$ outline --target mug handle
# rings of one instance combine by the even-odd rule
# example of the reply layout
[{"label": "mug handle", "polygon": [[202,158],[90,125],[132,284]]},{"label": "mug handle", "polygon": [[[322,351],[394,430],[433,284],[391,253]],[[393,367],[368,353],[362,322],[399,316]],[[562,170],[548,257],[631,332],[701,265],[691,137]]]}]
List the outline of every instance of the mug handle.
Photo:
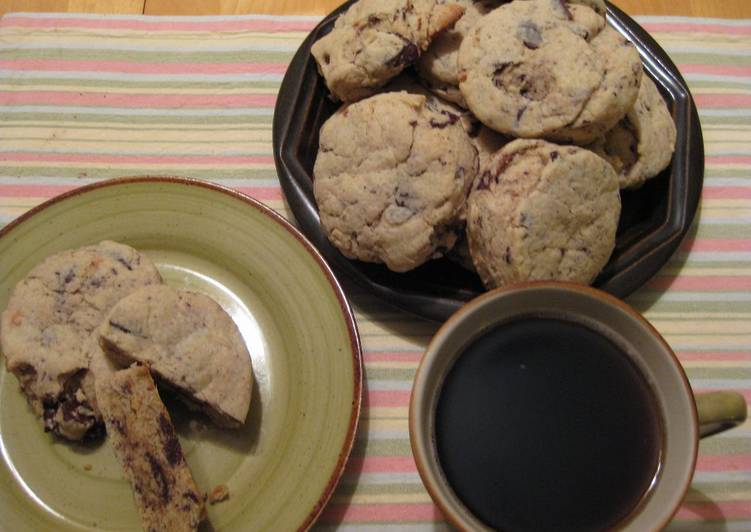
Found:
[{"label": "mug handle", "polygon": [[745,399],[741,394],[731,391],[716,391],[696,394],[695,399],[699,424],[699,434],[701,438],[713,435],[735,427],[743,423],[747,417],[747,407]]}]

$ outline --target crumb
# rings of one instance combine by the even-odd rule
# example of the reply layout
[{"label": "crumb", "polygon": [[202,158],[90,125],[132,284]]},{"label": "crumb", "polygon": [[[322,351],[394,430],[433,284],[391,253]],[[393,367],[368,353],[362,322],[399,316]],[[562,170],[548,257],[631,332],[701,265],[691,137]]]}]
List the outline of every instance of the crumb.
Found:
[{"label": "crumb", "polygon": [[84,464],[83,469],[86,471],[91,471],[92,469],[92,465],[87,463],[88,464]]},{"label": "crumb", "polygon": [[215,504],[223,501],[228,499],[230,494],[229,489],[226,485],[221,484],[214,487],[208,496],[208,500],[211,505]]}]

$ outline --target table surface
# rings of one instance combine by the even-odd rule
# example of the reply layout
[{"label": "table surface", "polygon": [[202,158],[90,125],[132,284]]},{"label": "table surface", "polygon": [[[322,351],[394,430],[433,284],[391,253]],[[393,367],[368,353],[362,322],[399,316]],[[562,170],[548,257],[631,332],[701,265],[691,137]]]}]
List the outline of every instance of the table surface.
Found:
[{"label": "table surface", "polygon": [[[331,11],[343,1],[341,0],[145,0],[0,0],[0,12],[21,11],[87,12],[158,15],[198,15],[264,13],[288,15],[322,15]],[[751,18],[751,0],[613,0],[613,3],[631,15],[676,15],[702,17],[742,18]]]}]

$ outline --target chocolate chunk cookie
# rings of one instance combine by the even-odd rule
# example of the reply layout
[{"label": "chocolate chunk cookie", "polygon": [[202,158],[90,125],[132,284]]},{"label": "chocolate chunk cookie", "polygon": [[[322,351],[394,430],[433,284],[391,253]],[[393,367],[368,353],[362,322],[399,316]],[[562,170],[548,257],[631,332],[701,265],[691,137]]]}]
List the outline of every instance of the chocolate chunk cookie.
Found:
[{"label": "chocolate chunk cookie", "polygon": [[104,352],[119,365],[123,366],[136,362],[147,365],[161,382],[176,390],[189,407],[194,407],[207,413],[218,425],[233,428],[244,423],[249,408],[253,381],[250,355],[242,337],[231,317],[214,301],[205,295],[187,291],[179,291],[166,285],[143,288],[122,299],[106,316],[99,330],[99,341]]},{"label": "chocolate chunk cookie", "polygon": [[479,20],[462,42],[458,55],[460,89],[470,109],[484,124],[501,133],[521,137],[539,137],[559,129],[573,122],[580,114],[592,95],[601,84],[604,74],[604,62],[560,10],[552,8],[549,0],[516,0],[493,11]]},{"label": "chocolate chunk cookie", "polygon": [[345,102],[352,102],[370,95],[413,62],[424,52],[437,34],[453,25],[462,15],[463,9],[456,4],[446,4],[431,0],[359,0],[337,19],[331,32],[317,41],[311,49],[321,74],[334,97]]},{"label": "chocolate chunk cookie", "polygon": [[415,63],[416,69],[431,90],[441,97],[465,108],[466,104],[459,88],[457,56],[460,44],[471,28],[481,17],[506,2],[499,0],[486,0],[482,1],[464,0],[456,0],[458,4],[464,8],[464,14],[451,29],[445,31],[436,37],[427,50]]},{"label": "chocolate chunk cookie", "polygon": [[612,28],[608,26],[591,40],[591,45],[599,57],[603,58],[605,73],[599,87],[595,90],[577,118],[571,123],[547,135],[547,138],[560,142],[584,145],[591,143],[616,125],[633,106],[638,94],[642,75],[642,67],[639,54],[633,44]]},{"label": "chocolate chunk cookie", "polygon": [[606,263],[614,247],[616,231],[621,208],[617,176],[609,164],[586,149],[570,146],[561,146],[539,140],[516,140],[503,148],[482,166],[468,199],[467,231],[470,251],[476,269],[486,287],[491,288],[529,280],[562,280],[590,284]]},{"label": "chocolate chunk cookie", "polygon": [[123,297],[143,286],[161,283],[161,277],[152,263],[133,248],[115,242],[105,241],[95,245],[61,252],[47,258],[15,286],[1,320],[0,346],[4,355],[7,369],[17,377],[32,409],[42,418],[46,430],[72,440],[78,440],[101,430],[101,418],[93,408],[82,387],[89,365],[90,355],[86,341],[113,305]]},{"label": "chocolate chunk cookie", "polygon": [[460,122],[460,116],[445,110],[432,110],[425,97],[404,92],[377,95],[342,108],[326,121],[320,132],[320,146],[314,169],[314,191],[323,227],[330,241],[347,257],[370,262],[381,262],[394,271],[407,271],[434,257],[440,256],[453,246],[462,227],[466,195],[477,171],[477,154]]},{"label": "chocolate chunk cookie", "polygon": [[136,366],[117,372],[97,382],[98,399],[103,412],[108,434],[117,458],[131,486],[144,531],[186,532],[198,530],[199,524],[205,516],[204,495],[198,488],[189,469],[169,415],[162,402],[148,369],[142,366]]},{"label": "chocolate chunk cookie", "polygon": [[638,188],[648,179],[656,176],[669,165],[675,147],[676,137],[676,126],[664,101],[653,81],[645,74],[641,79],[640,89],[634,106],[618,124],[590,147],[594,152],[608,160],[612,164],[618,175],[621,188]]}]

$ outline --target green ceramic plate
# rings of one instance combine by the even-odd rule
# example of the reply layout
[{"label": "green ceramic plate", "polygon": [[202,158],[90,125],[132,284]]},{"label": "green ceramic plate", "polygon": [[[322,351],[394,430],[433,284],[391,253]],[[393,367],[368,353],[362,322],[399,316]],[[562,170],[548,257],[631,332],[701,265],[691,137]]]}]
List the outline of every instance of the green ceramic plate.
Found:
[{"label": "green ceramic plate", "polygon": [[[168,284],[207,293],[231,314],[249,345],[256,385],[246,426],[236,431],[215,429],[201,418],[168,401],[190,467],[199,486],[206,491],[221,483],[229,486],[230,499],[210,508],[205,530],[291,530],[307,528],[315,521],[338,481],[352,445],[360,408],[362,371],[360,346],[352,313],[335,278],[316,250],[286,221],[252,198],[205,182],[164,178],[133,178],[99,183],[72,191],[40,205],[0,231],[0,309],[6,305],[10,290],[35,264],[54,252],[110,239],[132,245],[153,259]],[[16,378],[7,372],[0,368],[0,529],[15,531],[139,530],[140,525],[128,483],[124,480],[109,444],[71,445],[46,434],[21,395]]]}]

